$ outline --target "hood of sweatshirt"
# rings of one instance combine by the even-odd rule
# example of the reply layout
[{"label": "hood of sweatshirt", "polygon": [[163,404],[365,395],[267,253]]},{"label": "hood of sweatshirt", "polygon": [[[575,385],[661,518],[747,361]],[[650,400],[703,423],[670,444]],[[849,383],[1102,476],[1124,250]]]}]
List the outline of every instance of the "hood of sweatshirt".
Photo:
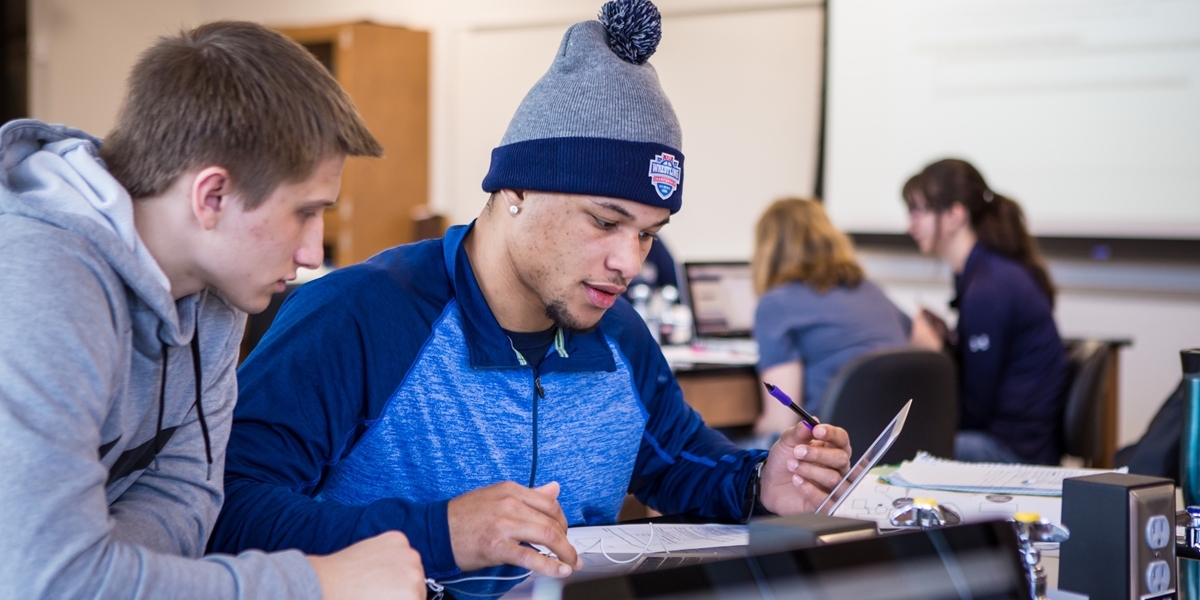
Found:
[{"label": "hood of sweatshirt", "polygon": [[84,236],[97,248],[138,300],[131,303],[133,314],[134,344],[138,351],[148,355],[159,354],[162,345],[179,346],[189,343],[195,329],[195,295],[177,301],[172,298],[169,280],[139,237],[135,227],[132,201],[124,187],[110,175],[99,155],[100,140],[79,130],[59,125],[50,125],[34,120],[15,120],[0,127],[0,212],[23,215]]},{"label": "hood of sweatshirt", "polygon": [[320,597],[320,588],[309,564],[298,552],[200,560],[223,501],[223,464],[237,392],[235,368],[246,317],[212,288],[174,301],[168,280],[136,232],[132,200],[97,156],[100,141],[77,130],[30,121],[14,121],[0,128],[0,248],[11,252],[0,272],[0,452],[7,460],[0,474],[0,505],[5,507],[0,548],[0,598],[99,595],[119,597]]}]

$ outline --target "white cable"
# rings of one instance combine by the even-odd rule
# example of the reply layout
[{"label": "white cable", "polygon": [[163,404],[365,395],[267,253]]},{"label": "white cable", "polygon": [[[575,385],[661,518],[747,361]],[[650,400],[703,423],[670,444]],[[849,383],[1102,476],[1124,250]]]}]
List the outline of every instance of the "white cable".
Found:
[{"label": "white cable", "polygon": [[[617,560],[608,555],[604,547],[604,539],[600,538],[600,547],[602,555],[611,562],[617,564],[627,564],[633,562],[643,556],[647,552],[655,537],[655,532],[653,523],[649,523],[650,534],[646,544],[638,554],[627,560]],[[663,546],[665,550],[665,544]]]},{"label": "white cable", "polygon": [[[532,570],[523,574],[514,576],[478,576],[466,577],[440,582],[427,578],[425,582],[428,588],[432,591],[439,594],[450,585],[471,581],[480,581],[484,580],[497,581],[511,581],[524,579],[532,575]],[[633,557],[627,560],[617,560],[610,556],[604,548],[604,538],[599,539],[590,546],[579,551],[580,554],[586,552],[599,544],[602,555],[611,562],[617,564],[627,564],[637,560],[646,554],[655,539],[655,531],[653,523],[648,523],[650,534],[645,546]],[[495,596],[495,594],[476,594],[452,589],[456,595],[473,596]],[[670,553],[665,544],[664,540],[659,535],[659,543],[665,553]]]},{"label": "white cable", "polygon": [[531,575],[533,571],[528,571],[523,574],[514,576],[478,576],[466,577],[440,582],[430,579],[426,579],[426,584],[435,594],[435,598],[440,599],[444,590],[448,590],[454,593],[456,597],[461,596],[486,597],[493,598],[497,597],[498,593],[474,593],[451,587],[451,584],[455,584],[472,581],[480,581],[484,580],[499,581],[506,581],[523,580]]},{"label": "white cable", "polygon": [[440,584],[435,580],[430,578],[426,578],[425,581],[426,586],[432,591],[436,593],[440,593],[444,590],[444,586]]},{"label": "white cable", "polygon": [[468,581],[487,580],[506,580],[504,581],[520,580],[529,577],[532,573],[532,571],[527,571],[526,573],[514,576],[475,576],[462,578],[440,582],[444,587],[446,585],[460,583]]}]

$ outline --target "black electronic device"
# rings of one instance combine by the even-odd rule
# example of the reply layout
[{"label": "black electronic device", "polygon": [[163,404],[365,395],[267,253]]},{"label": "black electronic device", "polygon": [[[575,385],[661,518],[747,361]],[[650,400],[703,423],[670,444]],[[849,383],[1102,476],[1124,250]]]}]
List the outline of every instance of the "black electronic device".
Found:
[{"label": "black electronic device", "polygon": [[928,600],[971,598],[977,600],[1030,599],[1030,593],[1014,527],[1008,522],[994,521],[951,527],[895,533],[846,542],[785,551],[765,553],[655,571],[626,574],[599,579],[566,582],[562,590],[562,600],[610,600],[662,598],[680,599],[849,598],[860,600],[910,598]]},{"label": "black electronic device", "polygon": [[753,285],[751,266],[748,262],[689,262],[684,264],[684,274],[692,311],[696,337],[700,339],[709,338],[750,338],[757,298]]},{"label": "black electronic device", "polygon": [[876,522],[872,521],[832,516],[816,513],[801,513],[795,515],[757,518],[751,520],[748,526],[750,554],[760,554],[846,541],[874,536],[877,532]]},{"label": "black electronic device", "polygon": [[1063,483],[1062,522],[1070,531],[1070,538],[1061,544],[1058,583],[1060,589],[1086,594],[1093,600],[1119,600],[1174,597],[1176,589],[1175,521],[1175,489],[1171,479],[1119,473],[1104,473],[1065,479]]}]

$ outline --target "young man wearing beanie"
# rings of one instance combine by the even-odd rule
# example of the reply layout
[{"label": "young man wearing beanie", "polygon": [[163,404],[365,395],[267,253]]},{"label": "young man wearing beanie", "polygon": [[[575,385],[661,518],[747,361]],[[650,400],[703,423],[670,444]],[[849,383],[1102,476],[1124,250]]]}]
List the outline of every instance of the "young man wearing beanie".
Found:
[{"label": "young man wearing beanie", "polygon": [[5,262],[0,271],[0,471],[0,598],[424,598],[424,578],[419,558],[399,532],[376,537],[329,556],[306,556],[296,551],[202,557],[222,500],[223,462],[237,390],[234,373],[246,312],[261,311],[298,269],[321,263],[322,211],[335,201],[346,155],[378,155],[382,151],[337,83],[298,44],[253,23],[213,23],[158,41],[135,65],[118,124],[106,143],[74,129],[28,120],[12,121],[0,129],[0,244]]},{"label": "young man wearing beanie", "polygon": [[[648,1],[606,4],[601,20],[576,24],[567,31],[552,67],[524,99],[493,158],[483,188],[492,194],[476,222],[451,228],[445,238],[395,248],[302,287],[282,309],[272,328],[240,371],[241,393],[230,445],[226,504],[213,539],[214,549],[294,547],[320,553],[393,528],[404,531],[420,553],[428,576],[454,587],[462,572],[506,564],[552,575],[568,575],[579,563],[565,536],[567,526],[614,523],[627,490],[658,511],[722,520],[746,520],[755,510],[789,514],[815,509],[849,464],[846,431],[830,426],[791,429],[770,452],[741,450],[707,427],[684,402],[679,386],[641,319],[620,296],[641,265],[656,234],[682,205],[684,171],[678,122],[647,59],[658,39],[658,13]],[[559,560],[540,554],[527,544],[546,545]]]}]

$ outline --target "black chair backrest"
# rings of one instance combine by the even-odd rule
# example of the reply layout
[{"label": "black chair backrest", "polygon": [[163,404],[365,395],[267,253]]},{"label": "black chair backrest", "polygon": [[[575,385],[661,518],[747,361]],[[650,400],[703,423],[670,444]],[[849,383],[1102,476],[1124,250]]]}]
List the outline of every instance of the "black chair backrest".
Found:
[{"label": "black chair backrest", "polygon": [[955,433],[958,427],[958,391],[957,370],[952,359],[943,352],[903,348],[872,352],[856,359],[843,367],[826,388],[818,415],[819,419],[846,429],[850,436],[852,449],[852,463],[857,460],[910,398],[913,404],[901,434],[879,464],[892,464],[913,458],[919,449],[946,458],[953,457]]},{"label": "black chair backrest", "polygon": [[1110,346],[1106,341],[1091,339],[1066,341],[1069,363],[1069,385],[1064,411],[1063,432],[1064,450],[1066,454],[1082,458],[1087,466],[1102,461],[1103,441],[1105,384],[1110,362]]},{"label": "black chair backrest", "polygon": [[283,292],[273,294],[268,307],[259,313],[249,315],[241,344],[239,362],[244,361],[254,349],[269,329],[278,311],[290,293],[297,288],[298,284],[289,284]]}]

